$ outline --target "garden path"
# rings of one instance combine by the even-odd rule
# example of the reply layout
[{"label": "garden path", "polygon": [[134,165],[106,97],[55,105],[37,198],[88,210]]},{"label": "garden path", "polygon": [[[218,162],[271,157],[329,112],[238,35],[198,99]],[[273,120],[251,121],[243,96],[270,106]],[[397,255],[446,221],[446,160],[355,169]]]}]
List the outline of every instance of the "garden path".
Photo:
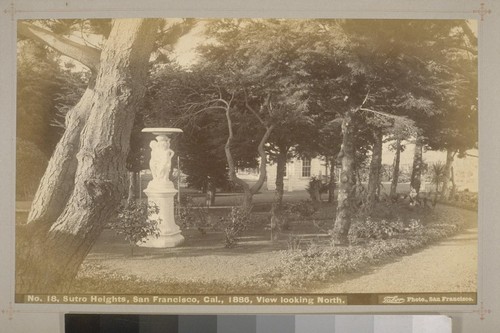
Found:
[{"label": "garden path", "polygon": [[[358,293],[411,292],[435,292],[441,290],[462,292],[467,291],[476,292],[476,281],[478,246],[478,228],[469,228],[460,234],[437,243],[419,252],[400,258],[396,261],[384,265],[371,267],[368,272],[360,272],[343,277],[340,282],[319,288],[313,292],[326,293],[347,293],[354,292]],[[462,210],[461,214],[468,215],[467,219],[475,219],[476,212]]]}]

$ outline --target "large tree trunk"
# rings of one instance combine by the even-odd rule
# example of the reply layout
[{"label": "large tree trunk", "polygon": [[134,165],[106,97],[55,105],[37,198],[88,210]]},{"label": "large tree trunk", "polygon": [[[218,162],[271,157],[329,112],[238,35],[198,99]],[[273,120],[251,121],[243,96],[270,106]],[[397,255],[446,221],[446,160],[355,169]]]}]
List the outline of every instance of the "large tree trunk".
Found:
[{"label": "large tree trunk", "polygon": [[399,179],[400,156],[401,154],[401,140],[397,138],[396,143],[396,150],[394,159],[392,175],[392,179],[390,193],[390,197],[393,199],[397,197],[397,187]]},{"label": "large tree trunk", "polygon": [[[31,223],[18,230],[16,271],[17,277],[17,292],[26,293],[64,292],[69,286],[82,262],[108,220],[113,217],[121,198],[123,187],[123,178],[126,173],[125,164],[135,112],[144,95],[149,58],[158,26],[158,20],[132,19],[119,19],[114,22],[111,33],[101,56],[99,71],[96,80],[93,97],[89,106],[89,116],[81,135],[73,190],[57,220],[44,223]],[[61,145],[72,145],[73,141],[62,141]],[[66,136],[61,140],[68,140]]]},{"label": "large tree trunk", "polygon": [[449,149],[447,149],[447,153],[443,180],[442,185],[441,198],[446,199],[448,199],[450,195],[450,181],[452,178],[452,176],[451,172],[453,164],[456,151]]},{"label": "large tree trunk", "polygon": [[74,188],[74,179],[77,166],[77,161],[76,157],[80,144],[80,135],[89,115],[92,104],[96,97],[93,89],[88,88],[78,103],[66,116],[66,129],[62,137],[57,145],[39,185],[38,189],[33,200],[28,218],[28,223],[51,223],[58,218],[65,206]]},{"label": "large tree trunk", "polygon": [[381,129],[376,129],[374,133],[374,142],[371,161],[367,193],[367,200],[364,208],[366,213],[371,214],[374,206],[377,199],[377,195],[380,184],[380,174],[382,163],[382,151],[383,135]]},{"label": "large tree trunk", "polygon": [[417,194],[417,196],[420,191],[421,183],[421,179],[423,164],[422,152],[423,150],[423,139],[419,136],[418,136],[415,143],[415,148],[414,152],[413,165],[410,184],[411,188],[415,190]]},{"label": "large tree trunk", "polygon": [[343,137],[340,155],[342,166],[338,191],[338,200],[335,223],[334,226],[334,245],[344,245],[348,244],[348,234],[351,223],[351,214],[353,198],[353,190],[355,183],[355,150],[354,146],[355,136],[355,125],[353,119],[353,117],[355,110],[350,110],[344,117],[342,124],[342,129]]},{"label": "large tree trunk", "polygon": [[278,146],[279,152],[277,158],[277,165],[276,182],[275,180],[276,188],[275,203],[279,212],[281,212],[282,205],[283,201],[284,189],[284,180],[286,168],[287,158],[289,148],[285,145]]}]

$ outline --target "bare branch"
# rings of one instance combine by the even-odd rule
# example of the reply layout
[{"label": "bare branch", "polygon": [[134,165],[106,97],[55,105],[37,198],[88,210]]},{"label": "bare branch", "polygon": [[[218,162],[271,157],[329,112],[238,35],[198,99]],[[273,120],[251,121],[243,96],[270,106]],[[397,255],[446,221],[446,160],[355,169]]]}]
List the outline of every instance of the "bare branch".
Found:
[{"label": "bare branch", "polygon": [[395,115],[380,111],[378,111],[366,108],[361,107],[359,110],[368,112],[372,112],[372,113],[380,115],[386,117],[394,119],[408,119],[402,116],[399,116]]},{"label": "bare branch", "polygon": [[100,58],[101,50],[88,46],[77,43],[67,38],[58,35],[50,31],[27,22],[19,21],[18,24],[18,33],[25,37],[41,42],[66,56],[78,61],[90,69],[93,73],[97,73],[100,63]]},{"label": "bare branch", "polygon": [[370,91],[370,89],[368,89],[368,91],[361,105],[360,109],[362,108],[367,101],[369,97]]},{"label": "bare branch", "polygon": [[248,102],[248,97],[246,91],[244,91],[245,99],[245,105],[248,110],[250,110],[259,121],[262,125],[266,126],[265,122],[264,121],[260,116],[256,110],[252,107],[250,105]]}]

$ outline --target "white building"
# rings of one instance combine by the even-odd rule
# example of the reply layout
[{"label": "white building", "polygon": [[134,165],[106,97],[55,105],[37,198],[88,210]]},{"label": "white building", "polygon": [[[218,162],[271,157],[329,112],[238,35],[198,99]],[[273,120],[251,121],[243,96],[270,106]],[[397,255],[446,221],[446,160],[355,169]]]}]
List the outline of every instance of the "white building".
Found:
[{"label": "white building", "polygon": [[[311,178],[314,177],[326,180],[329,175],[329,169],[324,161],[318,158],[307,158],[301,159],[295,158],[286,164],[286,171],[284,181],[284,191],[292,191],[305,190]],[[455,182],[458,190],[467,190],[474,192],[478,192],[478,152],[474,149],[470,154],[463,158],[455,158],[453,166]],[[445,164],[446,160],[446,152],[426,151],[423,156],[425,163],[431,164],[439,161]],[[276,178],[277,168],[276,164],[268,164],[266,169],[267,173],[267,190],[276,190]],[[413,157],[413,146],[402,152],[400,168],[411,168]],[[383,159],[383,164],[392,164],[393,158],[393,153],[385,149]],[[424,191],[427,184],[422,184]]]},{"label": "white building", "polygon": [[[286,168],[284,182],[284,190],[288,191],[305,190],[310,181],[311,177],[323,178],[328,176],[328,169],[325,162],[317,158],[307,158],[299,159],[295,158],[286,164]],[[268,164],[266,169],[267,173],[267,186],[268,190],[276,190],[276,178],[277,168],[276,164]]]}]

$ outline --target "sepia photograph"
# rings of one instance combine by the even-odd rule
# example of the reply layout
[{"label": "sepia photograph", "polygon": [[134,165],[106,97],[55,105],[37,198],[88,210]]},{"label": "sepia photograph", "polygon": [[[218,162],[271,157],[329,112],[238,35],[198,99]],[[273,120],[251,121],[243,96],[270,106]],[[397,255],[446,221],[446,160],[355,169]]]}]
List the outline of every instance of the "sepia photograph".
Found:
[{"label": "sepia photograph", "polygon": [[478,117],[478,21],[466,19],[399,19],[181,18],[47,19],[17,19],[16,62],[15,303],[45,304],[221,305],[477,305],[478,284],[478,202],[479,180]]}]

